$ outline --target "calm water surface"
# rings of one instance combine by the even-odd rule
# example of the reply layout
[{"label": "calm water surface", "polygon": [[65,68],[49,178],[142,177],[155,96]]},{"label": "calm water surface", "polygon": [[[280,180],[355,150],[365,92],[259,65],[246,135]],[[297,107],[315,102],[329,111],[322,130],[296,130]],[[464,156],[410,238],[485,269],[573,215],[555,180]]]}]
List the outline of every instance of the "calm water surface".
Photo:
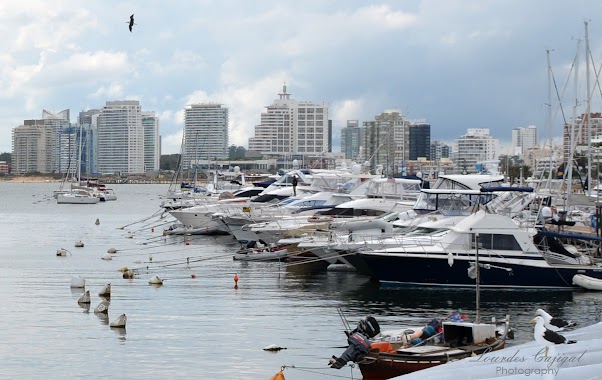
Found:
[{"label": "calm water surface", "polygon": [[[20,379],[105,378],[134,379],[189,377],[200,379],[268,379],[284,366],[286,379],[361,379],[360,370],[347,368],[336,370],[327,367],[328,358],[343,353],[346,340],[337,308],[341,308],[353,326],[366,315],[374,315],[383,328],[423,325],[434,317],[443,317],[459,307],[470,316],[474,316],[474,292],[469,290],[381,289],[360,275],[345,273],[302,273],[285,268],[277,263],[246,263],[233,261],[231,253],[238,247],[230,237],[189,237],[188,245],[182,238],[162,237],[165,220],[154,219],[119,229],[124,226],[150,216],[157,211],[168,185],[113,185],[119,200],[93,205],[58,205],[50,196],[58,184],[0,183],[0,298],[4,317],[0,327],[0,378]],[[482,292],[481,303],[484,317],[511,315],[516,332],[515,344],[532,340],[530,320],[536,308],[542,307],[554,315],[578,321],[582,326],[600,321],[602,293],[559,291],[489,291]],[[108,320],[100,318],[92,312],[100,300],[97,293],[109,281],[113,286]],[[83,276],[92,296],[90,310],[81,307],[76,303],[82,291],[70,289],[71,277]],[[135,280],[125,280],[117,270],[123,266],[145,269]],[[110,329],[108,325],[122,313],[128,316],[127,330]],[[163,287],[150,286],[147,281],[156,273],[165,279]],[[120,250],[112,261],[100,259],[112,247]],[[262,351],[270,343],[288,348],[276,353]],[[55,251],[65,247],[72,254],[58,258]],[[74,242],[82,240],[86,247],[74,248]],[[238,289],[234,288],[234,274],[239,276]]]}]

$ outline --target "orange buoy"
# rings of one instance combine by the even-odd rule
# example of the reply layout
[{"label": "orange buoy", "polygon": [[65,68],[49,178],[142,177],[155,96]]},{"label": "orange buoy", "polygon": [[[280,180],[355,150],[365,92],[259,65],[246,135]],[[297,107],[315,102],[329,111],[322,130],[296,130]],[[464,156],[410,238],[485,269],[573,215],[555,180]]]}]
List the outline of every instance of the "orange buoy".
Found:
[{"label": "orange buoy", "polygon": [[186,241],[185,244],[186,245],[190,245],[190,242]]},{"label": "orange buoy", "polygon": [[238,278],[237,274],[235,274],[234,279],[235,283],[237,284],[239,278]]}]

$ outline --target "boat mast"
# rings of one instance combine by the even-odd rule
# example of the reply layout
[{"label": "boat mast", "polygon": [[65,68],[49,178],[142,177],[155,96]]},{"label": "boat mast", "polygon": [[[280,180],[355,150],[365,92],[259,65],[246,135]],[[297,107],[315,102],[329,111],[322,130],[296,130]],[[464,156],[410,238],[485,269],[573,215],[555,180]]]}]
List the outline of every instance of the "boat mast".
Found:
[{"label": "boat mast", "polygon": [[587,91],[586,108],[586,115],[583,121],[587,123],[587,178],[586,176],[587,184],[587,195],[591,196],[592,179],[591,174],[591,124],[589,121],[591,109],[590,108],[591,101],[590,90],[590,70],[589,65],[591,53],[589,48],[588,27],[588,21],[584,21],[585,27],[585,50],[586,72],[586,87]]},{"label": "boat mast", "polygon": [[550,60],[550,50],[546,49],[547,62],[548,70],[548,116],[548,141],[550,149],[548,179],[546,188],[551,188],[551,184],[554,162],[556,162],[551,159],[554,157],[552,139],[552,124],[553,126],[552,117],[552,70]]},{"label": "boat mast", "polygon": [[476,323],[480,323],[481,318],[480,313],[480,279],[479,256],[479,233],[475,233],[475,243],[476,251],[475,255],[476,267]]},{"label": "boat mast", "polygon": [[567,210],[568,206],[568,199],[572,191],[572,170],[573,166],[572,162],[574,155],[577,137],[575,134],[577,114],[578,98],[577,99],[578,83],[579,52],[581,39],[577,39],[577,50],[575,60],[574,88],[575,103],[573,108],[573,112],[571,125],[570,132],[570,149],[569,156],[566,160],[566,174],[568,174],[568,180],[566,184],[567,188],[567,195],[564,200],[564,209]]}]

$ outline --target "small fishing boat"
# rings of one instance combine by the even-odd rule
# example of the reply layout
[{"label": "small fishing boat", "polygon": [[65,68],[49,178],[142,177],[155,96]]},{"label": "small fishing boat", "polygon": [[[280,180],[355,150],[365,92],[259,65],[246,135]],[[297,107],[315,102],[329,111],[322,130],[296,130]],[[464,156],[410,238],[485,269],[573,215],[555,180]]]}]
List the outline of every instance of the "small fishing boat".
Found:
[{"label": "small fishing boat", "polygon": [[498,350],[504,348],[509,329],[509,318],[493,323],[486,323],[468,322],[461,320],[440,321],[434,318],[427,326],[420,328],[410,328],[402,330],[398,334],[390,335],[380,334],[380,328],[374,317],[367,317],[360,322],[355,330],[348,332],[348,339],[349,347],[340,357],[332,356],[330,367],[338,369],[345,365],[349,360],[358,364],[364,380],[384,380],[457,360]]}]

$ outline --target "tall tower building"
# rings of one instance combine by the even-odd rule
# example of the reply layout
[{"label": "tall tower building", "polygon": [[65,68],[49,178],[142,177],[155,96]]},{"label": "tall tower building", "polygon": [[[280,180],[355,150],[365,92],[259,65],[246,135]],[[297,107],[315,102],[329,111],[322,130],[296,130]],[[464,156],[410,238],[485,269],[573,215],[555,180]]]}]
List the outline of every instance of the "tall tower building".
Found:
[{"label": "tall tower building", "polygon": [[220,159],[224,159],[228,157],[229,138],[229,109],[219,104],[207,104],[193,104],[185,107],[184,114],[183,168],[188,169],[197,160],[202,161]]},{"label": "tall tower building", "polygon": [[142,120],[142,124],[144,131],[144,161],[145,171],[158,171],[160,164],[160,154],[161,156],[160,145],[159,117],[155,115],[155,112],[149,111],[141,113]]},{"label": "tall tower building", "polygon": [[266,112],[261,114],[261,124],[256,126],[254,137],[249,139],[249,150],[258,151],[264,154],[281,155],[293,154],[310,155],[318,154],[329,151],[330,135],[328,113],[328,104],[324,102],[316,102],[296,101],[290,97],[285,85],[282,93],[279,94],[279,99],[274,100],[272,104],[266,107]]},{"label": "tall tower building", "polygon": [[358,120],[347,120],[347,124],[346,127],[341,129],[341,152],[345,155],[345,159],[355,160],[358,161],[362,159],[360,156],[360,148],[361,146],[364,128],[360,127]]},{"label": "tall tower building", "polygon": [[424,157],[428,160],[431,160],[430,144],[431,128],[430,124],[421,121],[417,121],[409,124],[409,160],[416,160],[420,157]]},{"label": "tall tower building", "polygon": [[55,113],[45,110],[42,113],[42,117],[45,127],[51,130],[52,140],[52,147],[51,160],[52,172],[59,173],[75,173],[77,169],[78,146],[77,133],[70,123],[70,110],[66,109],[60,112]]},{"label": "tall tower building", "polygon": [[98,144],[97,128],[98,124],[98,118],[101,112],[101,109],[91,109],[86,111],[81,111],[78,116],[78,122],[82,135],[81,168],[81,172],[86,175],[98,174],[97,160]]},{"label": "tall tower building", "polygon": [[470,173],[475,172],[477,163],[484,161],[496,159],[496,154],[498,150],[499,142],[497,139],[493,139],[488,128],[479,128],[477,129],[468,129],[466,134],[454,140],[456,147],[454,154],[454,160],[462,172]]},{"label": "tall tower building", "polygon": [[430,149],[430,159],[433,160],[440,160],[443,158],[450,158],[450,147],[447,145],[438,141],[435,141],[431,144]]},{"label": "tall tower building", "polygon": [[531,125],[526,128],[514,128],[512,131],[512,144],[513,154],[520,156],[527,153],[527,150],[537,147],[538,145],[537,126]]},{"label": "tall tower building", "polygon": [[12,172],[15,174],[21,174],[37,172],[40,173],[52,173],[52,130],[46,127],[44,119],[38,120],[25,120],[23,125],[17,127],[12,130]]},{"label": "tall tower building", "polygon": [[385,174],[390,175],[398,173],[404,174],[406,165],[405,163],[409,158],[409,123],[398,110],[385,110],[382,114],[375,116],[375,121],[368,121],[363,123],[365,130],[362,143],[365,153],[365,159],[370,162],[371,171],[374,171],[379,165],[383,167]]},{"label": "tall tower building", "polygon": [[98,118],[98,171],[102,173],[139,174],[144,173],[144,131],[141,120],[141,107],[138,100],[126,100],[124,101],[107,101]]}]

